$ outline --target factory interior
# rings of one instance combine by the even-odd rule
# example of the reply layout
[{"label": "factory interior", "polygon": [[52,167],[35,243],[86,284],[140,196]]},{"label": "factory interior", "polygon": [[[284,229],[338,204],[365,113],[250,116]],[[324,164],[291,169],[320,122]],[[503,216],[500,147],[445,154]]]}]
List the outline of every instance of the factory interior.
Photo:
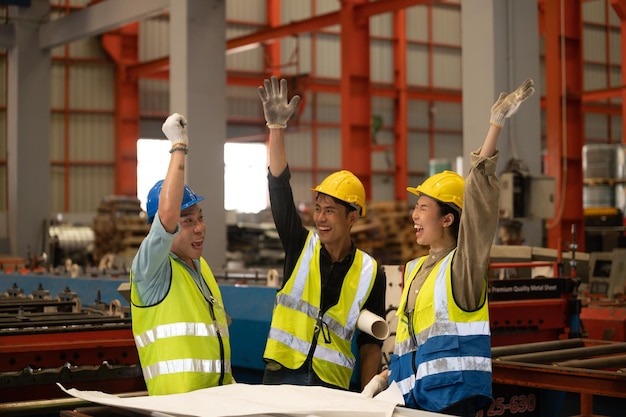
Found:
[{"label": "factory interior", "polygon": [[[429,252],[417,243],[411,214],[416,197],[406,191],[444,169],[467,175],[470,153],[479,147],[489,126],[489,110],[501,91],[511,91],[527,78],[533,78],[536,92],[503,127],[499,143],[500,218],[489,262],[488,287],[494,401],[482,416],[623,416],[626,403],[626,165],[625,122],[626,0],[0,0],[0,229],[0,415],[72,417],[146,415],[73,397],[61,388],[100,392],[127,398],[147,395],[131,325],[130,267],[136,251],[150,229],[146,216],[146,196],[151,186],[165,175],[170,154],[161,126],[170,113],[183,113],[190,124],[186,181],[201,197],[207,233],[202,252],[217,279],[228,315],[233,375],[239,384],[260,384],[265,366],[263,356],[276,295],[283,280],[284,252],[274,224],[267,194],[267,129],[257,88],[272,75],[287,79],[290,93],[302,98],[284,133],[294,198],[304,224],[312,229],[313,188],[330,173],[343,168],[357,174],[366,189],[367,213],[351,229],[352,242],[383,265],[387,279],[385,319],[391,331],[383,343],[381,364],[387,365],[392,352],[405,263]],[[393,415],[437,415],[396,410]]]}]

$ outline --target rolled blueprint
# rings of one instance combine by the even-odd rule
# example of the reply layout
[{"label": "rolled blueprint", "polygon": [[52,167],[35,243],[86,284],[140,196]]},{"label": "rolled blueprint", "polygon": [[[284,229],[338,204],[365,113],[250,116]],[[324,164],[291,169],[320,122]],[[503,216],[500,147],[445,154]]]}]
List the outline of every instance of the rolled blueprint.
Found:
[{"label": "rolled blueprint", "polygon": [[385,340],[389,335],[389,328],[387,322],[381,317],[365,309],[361,311],[361,312],[357,320],[357,328],[362,331],[380,340]]}]

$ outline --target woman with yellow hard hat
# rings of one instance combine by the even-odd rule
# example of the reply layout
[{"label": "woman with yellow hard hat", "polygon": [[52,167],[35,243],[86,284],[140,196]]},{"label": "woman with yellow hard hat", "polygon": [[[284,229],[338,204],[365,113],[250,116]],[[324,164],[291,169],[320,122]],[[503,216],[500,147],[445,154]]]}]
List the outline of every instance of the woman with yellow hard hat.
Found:
[{"label": "woman with yellow hard hat", "polygon": [[352,351],[352,340],[355,336],[358,352],[360,379],[357,383],[359,390],[380,370],[382,341],[364,332],[356,332],[358,316],[363,309],[380,316],[385,316],[386,277],[383,269],[372,256],[356,248],[351,238],[351,228],[366,211],[364,186],[351,171],[343,170],[332,173],[311,191],[316,192],[313,218],[316,228],[315,233],[305,228],[294,204],[285,149],[284,130],[299,101],[299,96],[295,96],[289,101],[287,95],[287,80],[273,77],[258,88],[269,132],[269,163],[268,182],[272,214],[285,253],[284,270],[285,280],[277,295],[264,355],[265,366],[263,384],[316,385],[349,390],[354,369],[357,361]]},{"label": "woman with yellow hard hat", "polygon": [[503,93],[492,107],[490,125],[483,146],[471,155],[471,168],[466,179],[449,170],[433,175],[416,187],[407,187],[408,192],[419,196],[412,214],[417,244],[430,246],[428,255],[412,260],[405,265],[403,294],[398,308],[398,324],[393,353],[387,370],[373,378],[363,391],[364,395],[372,396],[393,381],[398,385],[408,407],[459,416],[473,416],[492,402],[490,325],[487,304],[487,273],[489,257],[499,218],[498,208],[499,188],[495,173],[498,156],[496,145],[504,120],[516,112],[520,104],[534,92],[533,81],[528,79],[510,94]]}]

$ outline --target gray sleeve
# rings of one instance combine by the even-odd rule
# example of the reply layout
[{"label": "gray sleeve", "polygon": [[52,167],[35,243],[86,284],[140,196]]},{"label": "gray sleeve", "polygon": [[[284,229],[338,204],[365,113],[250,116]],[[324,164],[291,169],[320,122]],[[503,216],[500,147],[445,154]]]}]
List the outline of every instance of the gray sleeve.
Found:
[{"label": "gray sleeve", "polygon": [[152,305],[161,301],[166,295],[170,285],[171,275],[171,265],[169,261],[169,255],[172,242],[174,238],[179,232],[178,225],[175,232],[171,234],[166,231],[162,225],[157,212],[148,234],[141,244],[133,260],[131,268],[133,276],[134,287],[137,291],[136,295],[141,305]]},{"label": "gray sleeve", "polygon": [[465,182],[464,201],[457,245],[457,249],[452,266],[452,278],[454,295],[458,305],[465,310],[472,311],[479,307],[483,301],[491,249],[497,228],[499,216],[499,183],[495,173],[497,161],[499,155],[497,151],[494,156],[487,158],[478,156],[478,151],[471,154],[471,168]]}]

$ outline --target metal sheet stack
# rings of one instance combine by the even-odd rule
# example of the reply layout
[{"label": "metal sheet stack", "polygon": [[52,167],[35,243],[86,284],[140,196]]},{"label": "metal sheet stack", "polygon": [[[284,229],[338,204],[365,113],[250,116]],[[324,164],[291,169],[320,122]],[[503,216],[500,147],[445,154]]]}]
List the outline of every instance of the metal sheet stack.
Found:
[{"label": "metal sheet stack", "polygon": [[428,247],[419,246],[415,241],[415,231],[411,217],[411,208],[407,202],[401,201],[382,201],[380,202],[369,202],[367,210],[367,215],[359,220],[352,230],[352,238],[358,247],[374,256],[383,265],[402,265],[414,258],[428,253]]},{"label": "metal sheet stack", "polygon": [[626,176],[626,146],[622,144],[591,144],[583,146],[583,175],[584,179],[583,200],[583,207],[587,209],[608,208],[619,208],[624,214],[626,202],[625,192]]},{"label": "metal sheet stack", "polygon": [[[105,255],[112,254],[131,260],[143,239],[147,234],[150,227],[147,223],[138,199],[124,196],[109,196],[101,200],[93,223],[94,237],[94,246],[93,255],[95,262],[99,262]],[[126,266],[130,266],[129,262]]]}]

